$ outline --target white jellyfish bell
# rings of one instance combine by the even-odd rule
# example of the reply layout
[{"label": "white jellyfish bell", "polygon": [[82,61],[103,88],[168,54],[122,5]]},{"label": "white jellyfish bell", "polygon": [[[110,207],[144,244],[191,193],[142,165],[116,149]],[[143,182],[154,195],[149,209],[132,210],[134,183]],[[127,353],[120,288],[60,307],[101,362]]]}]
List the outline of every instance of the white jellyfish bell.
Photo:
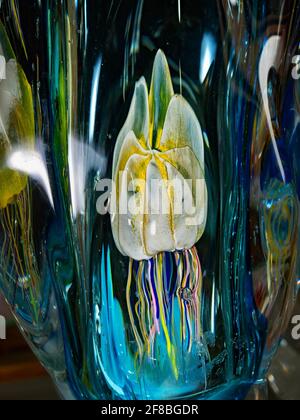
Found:
[{"label": "white jellyfish bell", "polygon": [[208,197],[205,179],[204,148],[203,134],[198,120],[193,110],[183,96],[174,94],[170,71],[165,54],[159,50],[154,63],[150,94],[144,77],[137,83],[127,119],[117,139],[114,155],[113,168],[113,179],[116,192],[112,194],[110,211],[113,236],[117,247],[123,255],[129,257],[129,264],[126,297],[131,328],[135,338],[136,347],[141,363],[157,359],[158,355],[167,354],[174,377],[178,380],[181,363],[180,358],[183,353],[191,354],[193,347],[196,353],[203,336],[201,323],[202,271],[199,257],[195,245],[203,235],[207,217]]},{"label": "white jellyfish bell", "polygon": [[116,186],[116,192],[114,208],[111,212],[112,230],[115,242],[120,252],[136,261],[148,260],[163,252],[191,249],[200,239],[205,229],[207,214],[207,190],[205,179],[203,134],[198,120],[192,108],[182,96],[174,94],[169,67],[164,53],[159,49],[155,59],[149,95],[146,80],[142,77],[136,85],[128,117],[117,139],[114,155],[113,172],[113,180]]}]

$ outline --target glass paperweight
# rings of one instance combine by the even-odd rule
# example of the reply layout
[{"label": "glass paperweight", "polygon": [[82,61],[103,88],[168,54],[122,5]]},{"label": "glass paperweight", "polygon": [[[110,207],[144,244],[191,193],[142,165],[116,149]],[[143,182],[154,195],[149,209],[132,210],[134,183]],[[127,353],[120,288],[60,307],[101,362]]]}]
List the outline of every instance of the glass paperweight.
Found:
[{"label": "glass paperweight", "polygon": [[109,400],[244,399],[253,385],[263,381],[293,309],[299,272],[300,49],[300,5],[298,1],[252,0],[195,1],[189,0],[114,1],[106,0],[1,0],[0,8],[0,289],[13,311],[22,332],[66,399]]}]

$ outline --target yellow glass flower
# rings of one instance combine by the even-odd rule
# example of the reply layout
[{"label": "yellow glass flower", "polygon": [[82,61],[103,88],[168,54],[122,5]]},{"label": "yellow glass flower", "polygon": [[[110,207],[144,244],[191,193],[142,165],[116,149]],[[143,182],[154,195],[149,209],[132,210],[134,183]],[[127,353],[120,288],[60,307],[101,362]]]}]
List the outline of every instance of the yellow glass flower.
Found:
[{"label": "yellow glass flower", "polygon": [[4,208],[14,200],[14,198],[24,190],[27,184],[27,177],[21,173],[8,169],[6,166],[7,159],[12,150],[21,146],[24,147],[32,148],[34,143],[34,117],[32,95],[31,88],[22,69],[16,61],[5,31],[0,22],[0,55],[5,58],[6,66],[5,75],[5,79],[0,80],[0,209]]},{"label": "yellow glass flower", "polygon": [[[150,95],[144,77],[137,83],[127,119],[117,139],[114,156],[113,171],[113,179],[116,186],[115,208],[111,211],[112,229],[116,244],[121,253],[138,261],[147,260],[162,252],[189,249],[202,237],[205,228],[207,215],[207,190],[204,175],[204,146],[202,130],[193,109],[183,97],[174,93],[169,67],[164,53],[159,50],[154,63]],[[127,202],[133,198],[138,203],[140,212],[131,212]],[[194,207],[193,219],[197,223],[191,222],[190,211],[181,203],[189,203]],[[162,195],[157,194],[157,190],[152,188],[153,181],[160,181]],[[171,181],[178,180],[184,188],[178,193]],[[182,212],[174,211],[182,207]],[[164,197],[163,205],[159,200]]]}]

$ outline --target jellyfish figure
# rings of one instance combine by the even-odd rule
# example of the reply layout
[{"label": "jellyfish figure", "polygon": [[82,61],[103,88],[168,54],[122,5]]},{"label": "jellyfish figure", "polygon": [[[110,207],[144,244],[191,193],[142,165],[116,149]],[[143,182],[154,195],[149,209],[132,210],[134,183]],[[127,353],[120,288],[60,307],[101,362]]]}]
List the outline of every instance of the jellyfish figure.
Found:
[{"label": "jellyfish figure", "polygon": [[113,179],[116,191],[111,201],[111,221],[114,240],[119,251],[130,259],[126,295],[129,318],[136,344],[136,360],[143,363],[156,360],[166,354],[174,376],[178,379],[182,355],[192,353],[193,349],[203,345],[203,337],[201,324],[202,271],[196,245],[204,233],[207,216],[207,189],[205,180],[203,135],[200,124],[193,110],[183,96],[174,94],[170,71],[166,57],[163,52],[158,50],[154,63],[150,93],[145,79],[141,78],[137,83],[127,119],[118,137],[115,148],[113,167]]}]

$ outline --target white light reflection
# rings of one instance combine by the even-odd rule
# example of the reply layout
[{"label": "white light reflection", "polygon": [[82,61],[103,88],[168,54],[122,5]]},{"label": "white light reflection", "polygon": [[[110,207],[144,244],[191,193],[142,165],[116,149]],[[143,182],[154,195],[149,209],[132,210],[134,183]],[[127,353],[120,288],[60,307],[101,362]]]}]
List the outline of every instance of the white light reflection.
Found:
[{"label": "white light reflection", "polygon": [[102,55],[98,60],[95,66],[94,71],[92,83],[92,90],[91,99],[90,112],[89,133],[89,141],[91,145],[93,141],[95,126],[96,116],[97,100],[98,96],[100,79],[102,63]]},{"label": "white light reflection", "polygon": [[286,182],[285,172],[283,166],[277,145],[275,134],[272,122],[270,110],[269,106],[268,91],[268,81],[270,72],[273,68],[277,71],[279,67],[280,62],[280,58],[281,36],[276,35],[269,38],[262,52],[259,64],[259,78],[260,88],[262,93],[263,103],[266,115],[271,138],[280,172],[284,183]]},{"label": "white light reflection", "polygon": [[35,150],[21,149],[14,149],[9,155],[6,162],[6,165],[9,169],[14,170],[27,175],[33,179],[38,182],[43,189],[47,196],[51,206],[54,210],[54,203],[52,194],[51,189],[49,177],[46,164],[45,159],[42,153]]},{"label": "white light reflection", "polygon": [[204,35],[201,47],[200,60],[200,68],[199,75],[200,81],[202,84],[205,80],[213,62],[214,62],[216,55],[216,50],[217,48],[215,40],[212,34],[208,33],[204,34]]},{"label": "white light reflection", "polygon": [[214,280],[212,284],[213,286],[212,292],[211,307],[211,333],[214,334],[215,334],[215,329],[216,325],[215,324],[216,306],[216,285]]}]

